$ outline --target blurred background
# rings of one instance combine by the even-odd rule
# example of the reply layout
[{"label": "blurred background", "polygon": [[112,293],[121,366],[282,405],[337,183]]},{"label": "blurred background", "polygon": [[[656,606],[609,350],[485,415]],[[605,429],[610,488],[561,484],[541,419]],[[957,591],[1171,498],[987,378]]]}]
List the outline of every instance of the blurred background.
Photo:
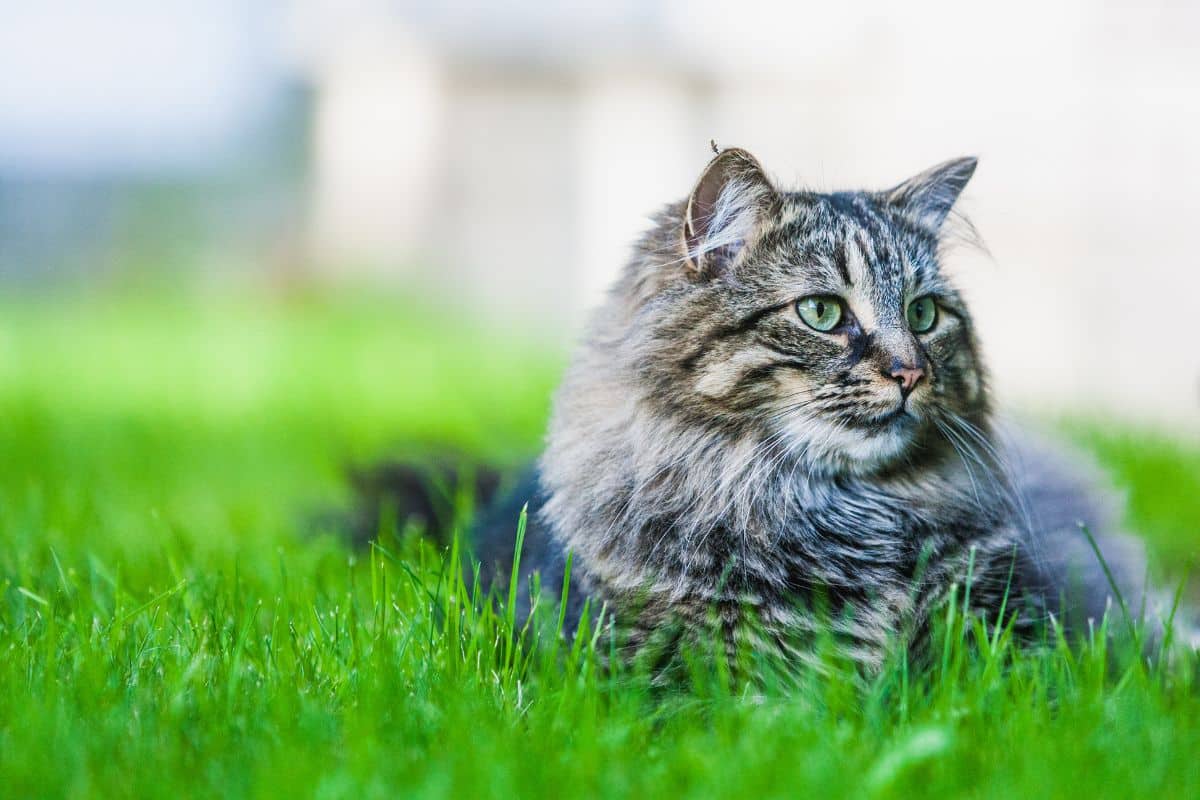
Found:
[{"label": "blurred background", "polygon": [[1001,396],[1019,408],[1098,411],[1194,429],[1200,419],[1200,260],[1195,240],[1200,208],[1200,4],[1172,1],[972,4],[950,2],[782,4],[744,0],[735,9],[709,0],[566,4],[532,0],[498,3],[325,0],[0,0],[0,290],[8,299],[114,291],[317,293],[353,290],[405,299],[401,307],[445,308],[494,328],[533,331],[555,348],[575,334],[656,207],[686,193],[710,155],[709,140],[751,149],[783,186],[880,189],[945,158],[977,153],[982,163],[963,201],[991,254],[959,252],[951,265],[974,304]]}]

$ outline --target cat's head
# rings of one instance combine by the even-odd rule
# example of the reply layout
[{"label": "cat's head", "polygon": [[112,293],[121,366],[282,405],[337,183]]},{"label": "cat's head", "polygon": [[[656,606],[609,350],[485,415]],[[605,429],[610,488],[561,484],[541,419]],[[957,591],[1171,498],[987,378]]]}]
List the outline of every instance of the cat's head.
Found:
[{"label": "cat's head", "polygon": [[971,320],[962,298],[942,273],[939,257],[952,208],[976,167],[973,157],[946,162],[884,191],[822,193],[778,191],[749,152],[731,148],[713,158],[686,201],[670,208],[644,242],[617,295],[624,304],[622,341],[650,397],[690,423],[767,437],[831,472],[872,473],[927,456],[986,421],[987,396]]}]

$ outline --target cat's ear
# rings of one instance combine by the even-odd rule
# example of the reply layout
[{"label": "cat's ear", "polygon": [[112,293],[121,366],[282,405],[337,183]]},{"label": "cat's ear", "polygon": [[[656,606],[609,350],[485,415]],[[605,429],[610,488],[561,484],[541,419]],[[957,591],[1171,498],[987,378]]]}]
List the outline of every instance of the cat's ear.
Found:
[{"label": "cat's ear", "polygon": [[726,268],[751,241],[757,232],[763,217],[775,197],[775,190],[756,159],[747,151],[737,148],[729,148],[718,153],[707,166],[690,195],[686,204],[682,236],[688,265],[698,274],[706,276],[716,275]]},{"label": "cat's ear", "polygon": [[888,202],[902,210],[918,224],[934,233],[938,232],[955,203],[976,169],[977,161],[976,157],[965,157],[944,162],[913,177],[884,193]]}]

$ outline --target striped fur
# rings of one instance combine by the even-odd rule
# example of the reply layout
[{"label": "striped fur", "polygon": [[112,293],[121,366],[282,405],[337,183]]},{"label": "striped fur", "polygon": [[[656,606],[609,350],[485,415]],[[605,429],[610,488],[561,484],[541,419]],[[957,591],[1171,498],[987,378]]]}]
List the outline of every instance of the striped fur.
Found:
[{"label": "striped fur", "polygon": [[[566,550],[574,552],[576,590],[600,598],[615,610],[627,645],[635,649],[663,630],[693,632],[717,622],[733,651],[742,641],[806,661],[815,636],[832,631],[843,654],[869,671],[898,643],[919,643],[931,611],[952,585],[971,580],[974,609],[995,622],[1005,597],[1025,630],[1052,616],[1076,629],[1105,614],[1112,590],[1076,523],[1084,521],[1097,536],[1128,598],[1140,598],[1141,554],[1114,530],[1110,506],[1076,462],[1044,449],[1023,434],[998,432],[992,422],[986,376],[966,303],[939,266],[948,216],[976,165],[972,158],[948,162],[887,191],[827,193],[776,190],[750,154],[732,149],[715,157],[690,197],[663,210],[593,320],[556,397],[547,448],[541,460],[534,535],[551,543],[556,564]],[[810,294],[842,297],[851,322],[826,334],[800,320],[795,301]],[[926,294],[936,298],[940,319],[929,333],[914,334],[906,320],[906,304]],[[893,372],[898,365],[921,365],[926,373],[905,401]]]}]

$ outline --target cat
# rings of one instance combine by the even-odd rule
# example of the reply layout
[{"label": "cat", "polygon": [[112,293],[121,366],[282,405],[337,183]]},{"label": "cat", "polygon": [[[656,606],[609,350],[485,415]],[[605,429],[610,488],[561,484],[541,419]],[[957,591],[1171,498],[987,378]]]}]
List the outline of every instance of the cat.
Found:
[{"label": "cat", "polygon": [[527,599],[533,574],[554,591],[564,579],[566,553],[572,553],[570,621],[577,621],[587,597],[611,610],[624,652],[636,653],[667,629],[675,641],[715,630],[731,657],[743,646],[804,663],[820,636],[832,637],[839,654],[866,671],[876,670],[896,647],[920,648],[932,615],[954,586],[970,585],[970,609],[993,624],[1011,621],[1017,634],[1032,637],[1052,619],[1073,637],[1118,607],[1140,609],[1146,598],[1143,555],[1137,543],[1119,531],[1118,507],[1083,460],[994,422],[985,367],[967,303],[942,268],[943,253],[967,223],[954,208],[977,166],[974,157],[947,161],[884,191],[813,192],[779,190],[750,152],[734,148],[718,151],[687,197],[662,209],[592,320],[554,399],[545,452],[517,488],[478,516],[474,539],[484,570],[502,583],[510,571],[515,523],[521,505],[530,504],[519,595]]}]

